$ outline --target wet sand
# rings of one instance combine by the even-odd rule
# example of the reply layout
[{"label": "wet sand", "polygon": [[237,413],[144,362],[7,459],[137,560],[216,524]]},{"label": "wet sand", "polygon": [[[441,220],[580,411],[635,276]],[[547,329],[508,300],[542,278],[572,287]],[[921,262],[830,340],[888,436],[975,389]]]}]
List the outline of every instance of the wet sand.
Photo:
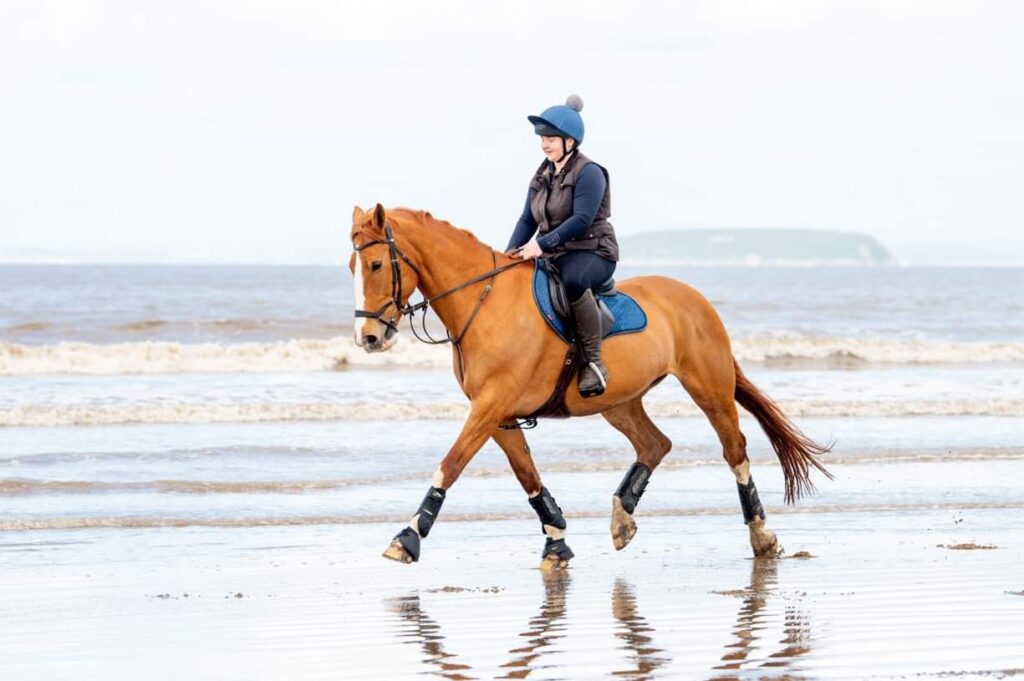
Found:
[{"label": "wet sand", "polygon": [[570,542],[577,555],[570,570],[548,577],[536,569],[542,538],[534,521],[439,521],[425,545],[421,563],[407,567],[378,557],[397,527],[380,523],[233,528],[207,527],[25,531],[0,534],[0,639],[3,643],[3,679],[171,679],[540,678],[991,678],[1024,674],[1024,509],[942,509],[823,511],[775,514],[770,519],[790,557],[775,561],[753,561],[740,515],[638,515],[639,534],[625,552],[613,552],[604,518],[570,518]]}]

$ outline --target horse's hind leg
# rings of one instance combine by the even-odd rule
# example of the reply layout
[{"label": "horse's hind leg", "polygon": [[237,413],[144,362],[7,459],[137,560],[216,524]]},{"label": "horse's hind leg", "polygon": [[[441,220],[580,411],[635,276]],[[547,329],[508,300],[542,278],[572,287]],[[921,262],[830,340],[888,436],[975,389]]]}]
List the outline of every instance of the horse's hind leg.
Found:
[{"label": "horse's hind leg", "polygon": [[523,431],[519,428],[503,429],[499,428],[492,434],[492,438],[505,453],[513,471],[527,495],[530,504],[537,514],[546,538],[542,554],[541,570],[564,569],[574,554],[564,540],[567,524],[553,496],[543,485],[534,463]]},{"label": "horse's hind leg", "polygon": [[751,544],[755,557],[778,557],[783,551],[774,533],[765,526],[765,513],[750,473],[750,466],[746,451],[746,439],[739,427],[739,419],[736,407],[734,380],[722,381],[722,385],[712,385],[713,381],[701,381],[692,375],[685,375],[680,379],[684,387],[705,414],[716,432],[723,448],[723,455],[736,478],[744,520],[748,527]]},{"label": "horse's hind leg", "polygon": [[615,550],[620,550],[628,544],[637,532],[633,514],[653,471],[671,449],[671,441],[652,422],[643,407],[642,398],[638,398],[607,410],[601,414],[614,427],[626,436],[636,451],[636,462],[630,467],[613,497],[611,521],[611,533]]}]

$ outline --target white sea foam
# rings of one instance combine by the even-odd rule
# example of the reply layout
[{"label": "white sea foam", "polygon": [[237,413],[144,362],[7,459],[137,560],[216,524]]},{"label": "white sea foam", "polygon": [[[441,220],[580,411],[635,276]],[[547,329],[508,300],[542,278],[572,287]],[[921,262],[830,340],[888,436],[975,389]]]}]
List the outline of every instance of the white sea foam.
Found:
[{"label": "white sea foam", "polygon": [[[273,403],[203,404],[178,403],[107,405],[28,405],[0,410],[0,426],[51,426],[177,423],[208,423],[294,421],[353,421],[462,420],[468,415],[468,403],[435,404],[394,402],[354,403],[342,404],[325,402],[300,404]],[[780,405],[788,416],[796,417],[965,416],[1024,416],[1024,399],[939,399],[933,400],[883,401],[802,400],[782,401]],[[703,415],[693,402],[655,401],[645,406],[653,417],[695,417]]]},{"label": "white sea foam", "polygon": [[169,341],[150,341],[102,345],[77,342],[69,342],[52,345],[26,345],[0,342],[0,375],[67,374],[115,375],[124,374],[320,372],[342,369],[350,365],[368,365],[451,366],[450,348],[420,344],[405,339],[386,353],[369,354],[354,344],[350,335],[326,340],[300,339],[287,341],[228,344],[210,343],[189,344]]},{"label": "white sea foam", "polygon": [[802,360],[830,360],[875,363],[917,364],[1024,362],[1024,343],[1007,341],[968,342],[933,340],[894,340],[871,338],[812,337],[796,335],[780,335],[734,339],[733,344],[734,353],[739,361]]},{"label": "white sea foam", "polygon": [[[355,346],[348,335],[325,340],[301,339],[287,341],[228,344],[210,343],[189,344],[170,341],[151,341],[103,345],[77,342],[48,345],[28,345],[0,342],[0,375],[67,374],[117,375],[122,374],[313,372],[337,370],[352,366],[397,365],[428,367],[451,367],[451,348],[423,344],[407,337],[387,352],[370,354]],[[782,335],[736,339],[733,343],[734,354],[740,362],[793,361],[852,363],[939,364],[962,363],[1024,363],[1024,342],[967,342],[928,340],[892,340]]]}]

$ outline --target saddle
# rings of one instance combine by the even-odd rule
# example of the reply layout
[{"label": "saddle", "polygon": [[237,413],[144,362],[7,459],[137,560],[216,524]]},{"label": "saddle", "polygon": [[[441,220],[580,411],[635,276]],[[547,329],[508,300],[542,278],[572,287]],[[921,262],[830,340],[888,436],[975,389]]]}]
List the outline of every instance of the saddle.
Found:
[{"label": "saddle", "polygon": [[[533,293],[538,309],[550,327],[565,342],[571,345],[575,344],[575,333],[571,318],[570,305],[556,266],[547,259],[537,259],[535,267],[533,282]],[[643,331],[647,324],[646,314],[634,299],[616,289],[614,279],[610,278],[594,289],[602,319],[602,337]]]},{"label": "saddle", "polygon": [[[570,415],[565,404],[565,394],[581,367],[579,346],[576,340],[569,302],[556,266],[546,259],[537,259],[535,267],[533,281],[533,295],[539,311],[552,330],[568,345],[562,369],[552,393],[544,405],[514,425],[502,426],[502,428],[531,428],[536,426],[536,419],[542,417],[565,418]],[[594,289],[602,319],[602,334],[604,338],[620,334],[642,332],[647,326],[647,315],[634,299],[616,289],[614,279],[610,278]]]},{"label": "saddle", "polygon": [[[538,267],[544,269],[547,279],[548,293],[554,313],[565,323],[568,330],[575,334],[575,328],[571,325],[572,317],[571,309],[563,282],[560,277],[557,267],[548,259],[538,259]],[[601,297],[613,295],[617,293],[614,287],[614,277],[609,279],[593,289],[597,301],[602,323],[602,338],[607,336],[614,326],[615,316]]]}]

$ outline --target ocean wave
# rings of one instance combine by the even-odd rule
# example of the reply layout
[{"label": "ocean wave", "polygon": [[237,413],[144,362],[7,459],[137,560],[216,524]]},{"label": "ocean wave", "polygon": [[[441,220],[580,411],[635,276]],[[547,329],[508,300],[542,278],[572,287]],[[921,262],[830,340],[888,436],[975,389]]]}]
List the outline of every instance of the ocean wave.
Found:
[{"label": "ocean wave", "polygon": [[[142,317],[137,319],[107,320],[91,323],[83,330],[71,318],[58,323],[42,320],[33,320],[0,327],[0,334],[15,337],[22,335],[38,336],[42,340],[61,340],[61,334],[76,334],[76,339],[83,342],[107,339],[111,342],[127,342],[140,337],[158,340],[192,339],[196,342],[203,340],[229,341],[240,336],[251,334],[254,340],[288,339],[292,337],[325,338],[345,333],[352,328],[351,322],[299,317],[295,318],[239,317],[185,319],[178,318]],[[288,332],[293,333],[291,337],[280,335]]]},{"label": "ocean wave", "polygon": [[131,331],[150,332],[159,329],[168,325],[167,321],[160,319],[147,319],[117,324],[113,328],[119,331]]},{"label": "ocean wave", "polygon": [[11,333],[28,333],[41,331],[52,327],[53,326],[50,322],[40,321],[30,321],[6,327],[3,331]]},{"label": "ocean wave", "polygon": [[[361,402],[351,403],[311,403],[260,403],[204,404],[179,403],[104,405],[28,405],[0,410],[0,426],[50,426],[197,423],[242,423],[284,421],[363,421],[462,420],[469,414],[468,403]],[[790,417],[885,417],[908,416],[1024,416],[1024,399],[939,399],[933,400],[881,401],[805,400],[780,401],[780,406]],[[645,406],[651,417],[697,417],[703,414],[693,402],[653,401]]]},{"label": "ocean wave", "polygon": [[[0,496],[16,496],[58,494],[154,493],[165,494],[207,495],[298,494],[335,491],[355,487],[371,487],[429,480],[433,469],[423,469],[397,473],[384,473],[370,477],[302,479],[288,480],[203,480],[181,479],[129,480],[56,480],[25,478],[0,478]],[[885,451],[841,454],[829,453],[823,460],[829,466],[861,466],[927,464],[958,462],[1021,461],[1024,457],[1024,449],[991,448],[978,450],[958,450],[927,452]],[[614,449],[615,457],[592,459],[581,453],[579,460],[546,462],[544,468],[546,474],[616,473],[623,470],[622,447]],[[659,471],[674,471],[698,468],[720,468],[726,465],[720,456],[694,459],[676,458],[674,452],[659,464]],[[473,466],[462,473],[461,478],[487,479],[508,477],[508,466],[485,466]],[[755,468],[777,465],[777,458],[754,455],[749,460]]]},{"label": "ocean wave", "polygon": [[[179,463],[228,456],[243,458],[250,464],[255,458],[299,460],[305,457],[318,458],[328,456],[333,460],[345,455],[344,449],[324,448],[263,447],[246,445],[190,449],[171,449],[159,452],[117,451],[89,452],[38,452],[0,457],[0,467],[23,471],[46,469],[53,464],[68,463],[123,462],[130,468],[139,462]],[[825,459],[826,464],[835,465],[939,463],[957,461],[1014,461],[1024,459],[1024,447],[991,447],[902,449],[882,448],[859,449],[855,444],[844,439]],[[622,469],[622,443],[598,448],[587,447],[572,449],[571,459],[544,460],[545,473],[585,473],[618,471]],[[282,490],[344,487],[429,479],[436,467],[432,461],[428,466],[418,469],[414,466],[400,473],[383,473],[368,477],[309,481],[289,480],[254,483],[268,490],[276,489],[271,485],[280,485]],[[156,481],[96,482],[98,491],[108,491],[127,484],[125,490],[138,489],[174,491],[179,483],[190,491],[219,493],[232,490],[237,481],[215,481],[162,479]],[[686,446],[676,446],[658,469],[675,470],[724,465],[716,447],[693,450]],[[65,480],[41,480],[29,478],[0,478],[0,494],[26,494],[56,490],[64,491]],[[509,469],[503,464],[492,465],[478,461],[462,472],[461,477],[480,478],[506,477]],[[775,455],[751,451],[749,461],[755,467],[778,464]]]},{"label": "ocean wave", "polygon": [[247,423],[281,421],[329,421],[432,420],[463,419],[468,413],[467,405],[461,404],[379,403],[325,403],[284,404],[280,403],[234,404],[128,404],[113,406],[78,405],[70,406],[32,405],[0,410],[0,426],[52,426],[186,423]]},{"label": "ocean wave", "polygon": [[[173,341],[152,341],[103,344],[68,342],[50,345],[34,345],[0,342],[0,375],[71,374],[109,375],[128,374],[210,373],[277,373],[335,371],[351,366],[397,365],[427,367],[451,367],[451,348],[419,343],[407,337],[387,352],[370,354],[355,346],[348,335],[330,339],[300,339],[270,342],[222,343],[184,343]],[[734,339],[733,352],[740,362],[825,363],[842,366],[864,363],[901,364],[1005,363],[1024,362],[1024,342],[973,342],[926,340],[899,340],[775,335]]]},{"label": "ocean wave", "polygon": [[991,363],[1009,363],[1024,362],[1024,343],[1008,341],[979,341],[975,342],[932,340],[896,340],[868,338],[814,337],[787,334],[733,339],[734,354],[739,361],[762,362],[789,360],[833,361],[841,363],[922,364]]},{"label": "ocean wave", "polygon": [[225,334],[232,335],[237,332],[250,332],[271,331],[277,328],[303,326],[318,331],[325,331],[336,333],[347,328],[351,328],[351,324],[325,323],[304,320],[239,317],[226,318],[183,320],[150,318],[117,323],[109,328],[115,332],[137,332],[146,333],[158,331],[185,331],[195,334]]},{"label": "ocean wave", "polygon": [[51,345],[29,345],[0,342],[0,375],[77,374],[101,375],[195,373],[261,373],[312,372],[342,370],[350,365],[371,366],[378,365],[451,366],[451,349],[402,342],[386,353],[369,354],[354,345],[350,337],[338,337],[326,340],[302,339],[285,341],[226,344],[216,343],[183,343],[172,341],[149,341],[102,345],[80,342],[68,342]]},{"label": "ocean wave", "polygon": [[[89,529],[135,529],[181,527],[215,527],[230,528],[329,525],[391,524],[408,522],[408,514],[393,513],[368,515],[329,515],[194,517],[144,516],[69,516],[46,518],[0,518],[0,532],[50,530]],[[807,504],[800,506],[767,506],[766,510],[770,515],[870,513],[925,511],[1002,510],[1024,509],[1024,502],[956,502],[863,504]],[[648,517],[734,516],[737,512],[735,505],[716,507],[666,508],[645,509],[643,515]],[[470,513],[445,512],[444,522],[489,522],[511,520],[536,521],[536,517],[529,511]],[[607,511],[601,510],[565,513],[568,519],[590,519],[607,517]]]},{"label": "ocean wave", "polygon": [[374,484],[374,481],[361,479],[274,481],[227,481],[193,480],[109,481],[11,479],[0,479],[0,495],[21,495],[55,493],[80,494],[123,492],[148,492],[204,495],[209,494],[251,494],[268,493],[297,494],[305,492],[334,490],[359,485]]}]

